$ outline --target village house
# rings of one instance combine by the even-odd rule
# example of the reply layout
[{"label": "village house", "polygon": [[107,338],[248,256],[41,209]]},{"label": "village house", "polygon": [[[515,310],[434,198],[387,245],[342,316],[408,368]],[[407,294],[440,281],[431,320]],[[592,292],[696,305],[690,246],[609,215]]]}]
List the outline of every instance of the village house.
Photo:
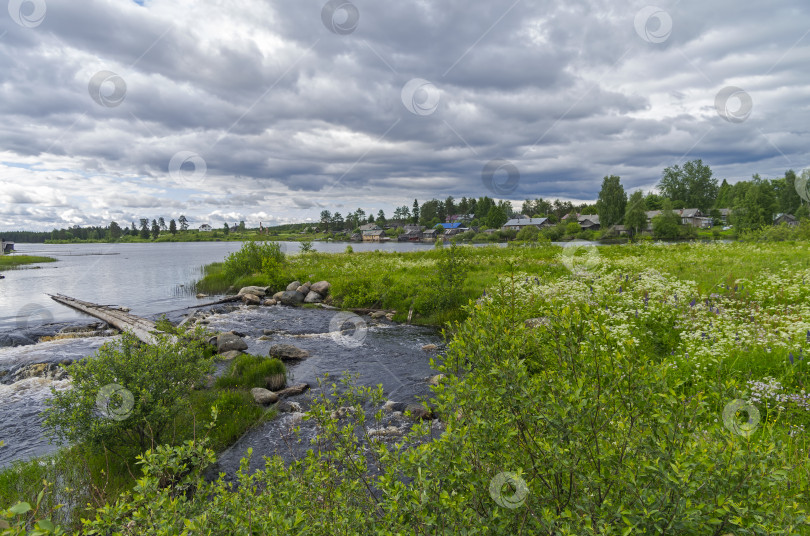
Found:
[{"label": "village house", "polygon": [[212,231],[212,227],[208,224],[204,224],[199,227],[199,231],[202,232],[210,232]]},{"label": "village house", "polygon": [[[597,214],[581,214],[577,213],[576,216],[577,222],[582,230],[591,230],[595,231],[601,229],[599,217]],[[572,214],[566,214],[560,220],[566,221],[571,219],[574,215]]]},{"label": "village house", "polygon": [[422,241],[430,242],[434,242],[438,235],[438,229],[427,229],[422,232]]},{"label": "village house", "polygon": [[374,230],[367,230],[362,232],[362,241],[367,242],[380,242],[385,239],[384,235],[384,231],[381,229]]},{"label": "village house", "polygon": [[790,227],[795,227],[799,225],[798,219],[794,216],[790,214],[784,213],[779,213],[774,215],[774,219],[773,224],[778,225],[785,224]]},{"label": "village house", "polygon": [[397,237],[397,240],[401,242],[405,242],[409,241],[413,242],[417,242],[421,240],[423,235],[422,232],[422,227],[418,225],[405,225],[403,228],[404,232]]},{"label": "village house", "polygon": [[7,241],[0,237],[0,255],[1,255],[13,252],[15,244],[13,241]]},{"label": "village house", "polygon": [[542,229],[550,225],[548,218],[532,218],[520,219],[517,218],[508,220],[502,227],[503,230],[514,230],[519,231],[525,227],[532,226]]}]

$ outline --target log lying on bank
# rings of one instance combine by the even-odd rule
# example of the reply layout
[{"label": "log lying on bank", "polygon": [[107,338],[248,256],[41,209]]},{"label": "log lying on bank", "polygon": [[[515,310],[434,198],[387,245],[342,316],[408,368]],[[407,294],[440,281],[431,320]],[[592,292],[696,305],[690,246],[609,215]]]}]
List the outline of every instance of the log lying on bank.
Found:
[{"label": "log lying on bank", "polygon": [[[94,317],[122,331],[130,332],[144,343],[153,345],[157,343],[156,334],[163,334],[156,327],[154,322],[131,314],[119,308],[91,303],[58,294],[49,296],[57,302]],[[176,339],[172,335],[170,339]]]}]

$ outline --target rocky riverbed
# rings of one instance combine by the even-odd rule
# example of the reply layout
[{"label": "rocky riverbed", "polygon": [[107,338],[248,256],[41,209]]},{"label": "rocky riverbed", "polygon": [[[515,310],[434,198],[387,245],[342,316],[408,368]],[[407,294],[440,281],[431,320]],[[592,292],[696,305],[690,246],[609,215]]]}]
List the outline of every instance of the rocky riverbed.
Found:
[{"label": "rocky riverbed", "polygon": [[[254,428],[220,456],[217,470],[232,474],[248,447],[254,450],[252,467],[262,466],[261,456],[278,454],[290,459],[301,455],[316,432],[303,418],[313,397],[318,395],[318,380],[326,377],[335,382],[344,374],[355,374],[359,385],[382,385],[389,403],[383,422],[376,425],[375,434],[392,442],[403,435],[411,423],[403,413],[408,405],[430,396],[429,378],[435,374],[429,362],[441,348],[441,336],[433,329],[391,323],[384,312],[361,316],[333,309],[324,303],[319,309],[280,305],[285,301],[271,296],[258,296],[260,289],[242,295],[257,296],[260,304],[244,297],[241,304],[226,304],[191,310],[173,311],[165,315],[173,322],[199,324],[214,332],[233,333],[241,343],[238,350],[257,355],[285,352],[290,385],[306,384],[310,387],[301,393],[283,397],[280,417]],[[6,347],[0,347],[0,437],[7,445],[0,449],[0,467],[16,460],[47,454],[55,449],[44,436],[39,416],[52,387],[65,390],[70,384],[61,366],[93,354],[104,342],[111,340],[115,332],[100,324],[74,325],[57,324],[31,327],[22,332],[0,334],[0,341],[6,341]],[[328,289],[297,283],[296,289],[287,291],[303,295],[289,298],[298,303],[310,299],[310,303],[328,302]],[[289,435],[292,426],[301,424],[301,432],[294,443]],[[53,339],[32,344],[41,338]],[[218,366],[222,372],[227,362]],[[369,413],[381,408],[368,408]]]}]

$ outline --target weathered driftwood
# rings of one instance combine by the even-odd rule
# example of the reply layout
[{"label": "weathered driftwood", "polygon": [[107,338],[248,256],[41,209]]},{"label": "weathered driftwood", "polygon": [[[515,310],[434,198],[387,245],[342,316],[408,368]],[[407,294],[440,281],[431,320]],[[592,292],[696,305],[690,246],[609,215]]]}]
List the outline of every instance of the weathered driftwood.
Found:
[{"label": "weathered driftwood", "polygon": [[131,333],[144,343],[151,344],[157,344],[157,339],[154,334],[162,334],[156,329],[155,322],[136,316],[117,308],[87,302],[63,295],[50,295],[53,300],[101,320],[122,331],[126,331]]}]

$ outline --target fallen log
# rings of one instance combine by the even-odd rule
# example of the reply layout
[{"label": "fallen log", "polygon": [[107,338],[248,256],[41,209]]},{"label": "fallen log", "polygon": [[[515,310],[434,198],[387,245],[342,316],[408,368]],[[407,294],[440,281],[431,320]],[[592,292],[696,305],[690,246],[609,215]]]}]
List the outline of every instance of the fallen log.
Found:
[{"label": "fallen log", "polygon": [[[98,319],[122,331],[130,332],[142,342],[153,345],[157,343],[156,335],[163,333],[156,328],[155,322],[133,315],[118,308],[87,302],[63,295],[49,295],[53,300]],[[174,336],[169,337],[174,340]]]}]

